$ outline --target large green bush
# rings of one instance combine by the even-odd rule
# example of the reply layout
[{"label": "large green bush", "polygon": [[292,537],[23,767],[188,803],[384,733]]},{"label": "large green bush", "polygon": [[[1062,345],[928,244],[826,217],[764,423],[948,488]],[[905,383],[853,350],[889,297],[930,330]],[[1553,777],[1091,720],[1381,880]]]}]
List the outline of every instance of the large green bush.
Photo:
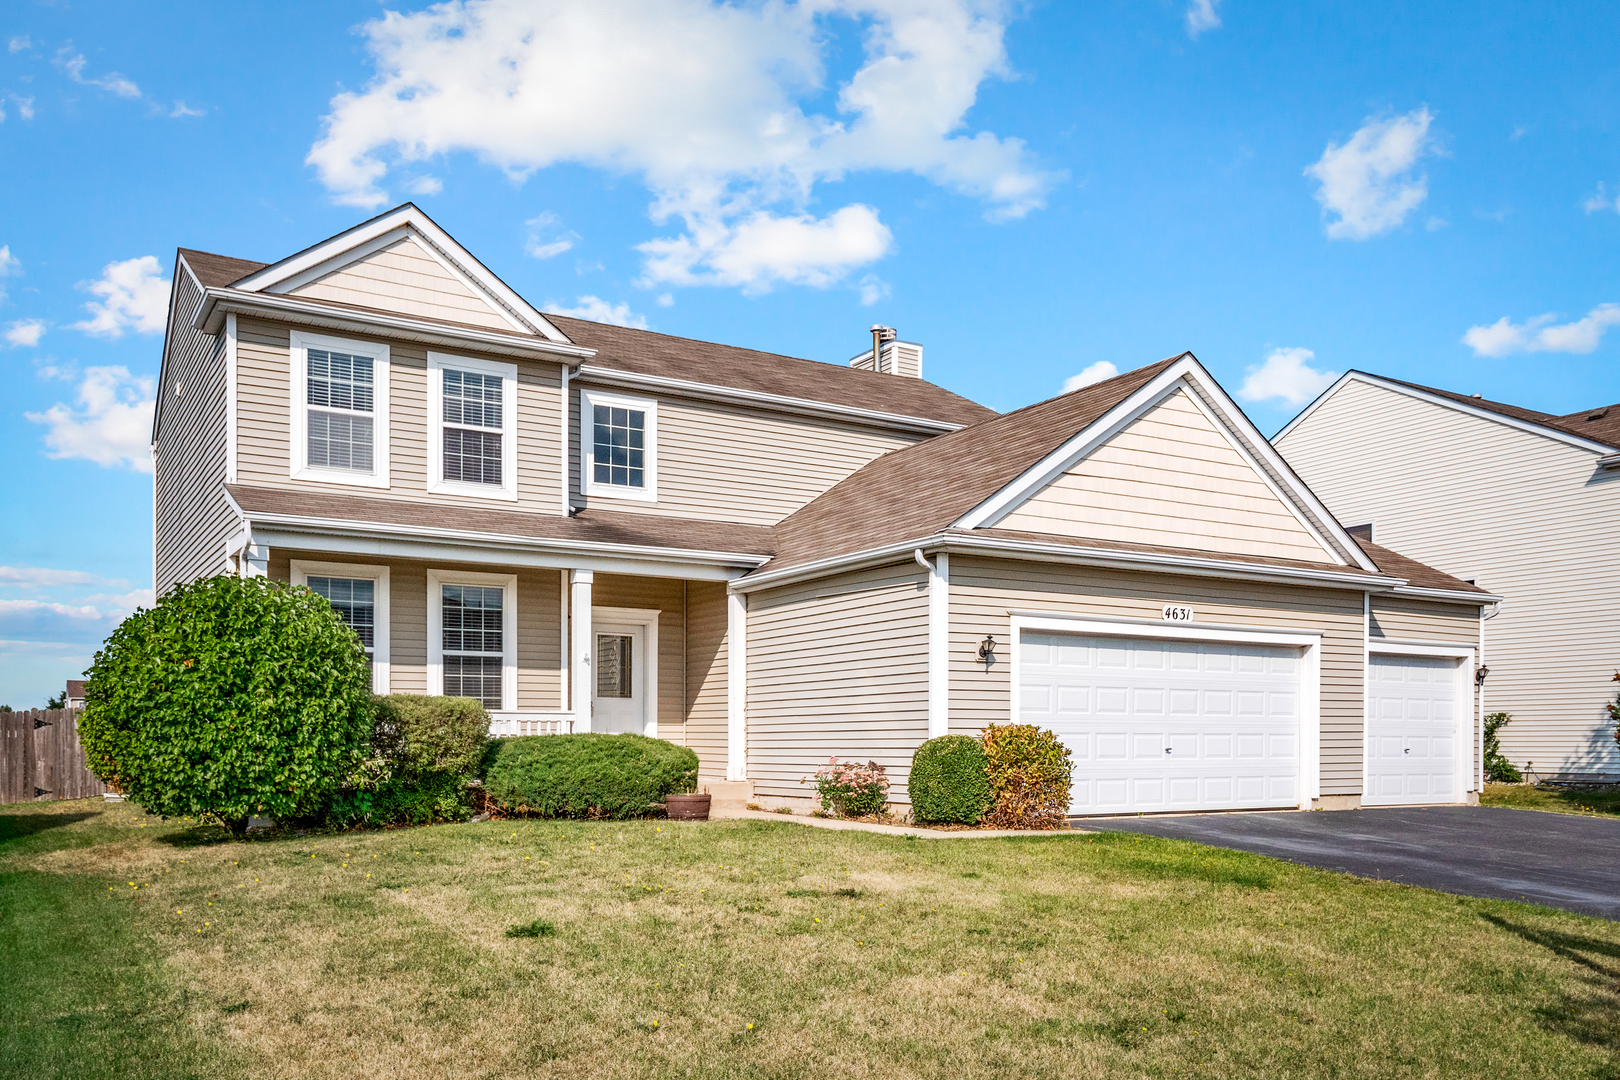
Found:
[{"label": "large green bush", "polygon": [[174,587],[151,610],[138,610],[112,633],[90,668],[80,732],[89,768],[135,803],[155,814],[211,816],[239,833],[255,813],[285,818],[316,814],[365,758],[373,720],[371,673],[358,638],[319,594],[265,579],[222,576]]},{"label": "large green bush", "polygon": [[646,814],[667,794],[689,792],[696,789],[698,760],[692,749],[637,734],[584,734],[518,737],[492,740],[486,762],[484,784],[488,798],[504,810],[553,817],[622,819]]},{"label": "large green bush", "polygon": [[948,735],[924,741],[913,757],[908,782],[913,814],[918,821],[969,824],[977,824],[993,804],[987,772],[988,759],[979,740],[963,735]]},{"label": "large green bush", "polygon": [[982,734],[982,744],[986,755],[988,779],[995,801],[987,823],[1002,828],[1056,828],[1064,823],[1069,805],[1072,774],[1071,752],[1052,731],[1025,724],[989,725]]},{"label": "large green bush", "polygon": [[416,824],[465,819],[473,810],[469,782],[476,778],[487,748],[490,717],[480,702],[470,698],[394,695],[377,699],[370,755],[343,790],[336,794],[324,817],[329,823],[341,826],[396,824]]}]

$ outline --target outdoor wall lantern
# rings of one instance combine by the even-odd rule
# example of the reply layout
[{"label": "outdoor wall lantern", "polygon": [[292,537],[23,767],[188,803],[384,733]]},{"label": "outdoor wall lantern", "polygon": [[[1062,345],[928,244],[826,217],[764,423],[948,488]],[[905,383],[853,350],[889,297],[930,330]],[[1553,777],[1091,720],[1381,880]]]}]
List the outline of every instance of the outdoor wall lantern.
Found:
[{"label": "outdoor wall lantern", "polygon": [[1476,668],[1475,675],[1476,687],[1482,686],[1488,677],[1489,671],[1488,666],[1482,665]]},{"label": "outdoor wall lantern", "polygon": [[987,671],[996,660],[995,651],[997,644],[993,636],[988,635],[978,647],[977,658],[984,663]]}]

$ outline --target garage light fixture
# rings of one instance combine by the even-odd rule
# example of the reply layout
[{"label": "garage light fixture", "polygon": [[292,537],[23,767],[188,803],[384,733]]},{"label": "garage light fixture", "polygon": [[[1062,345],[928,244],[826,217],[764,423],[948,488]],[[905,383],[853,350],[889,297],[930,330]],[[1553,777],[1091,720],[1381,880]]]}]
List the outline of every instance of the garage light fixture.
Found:
[{"label": "garage light fixture", "polygon": [[1476,668],[1475,677],[1476,687],[1483,686],[1489,673],[1489,666],[1482,665]]},{"label": "garage light fixture", "polygon": [[997,644],[993,636],[988,635],[978,647],[977,658],[985,664],[987,672],[996,659],[995,652]]}]

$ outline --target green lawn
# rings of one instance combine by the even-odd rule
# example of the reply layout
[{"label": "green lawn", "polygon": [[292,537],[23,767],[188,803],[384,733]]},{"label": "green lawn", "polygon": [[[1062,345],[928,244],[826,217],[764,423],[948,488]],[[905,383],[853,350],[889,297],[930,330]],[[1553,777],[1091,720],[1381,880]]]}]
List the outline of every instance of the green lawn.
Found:
[{"label": "green lawn", "polygon": [[1482,805],[1500,806],[1590,816],[1620,816],[1620,788],[1612,787],[1578,789],[1572,790],[1533,787],[1529,785],[1501,784],[1487,784],[1480,801]]},{"label": "green lawn", "polygon": [[978,840],[903,839],[769,822],[489,823],[349,835],[224,841],[217,831],[148,819],[129,806],[62,803],[0,807],[0,1075],[35,1079],[104,1077],[884,1077],[1620,1077],[1620,924],[1507,902],[1464,899],[1175,841],[1121,834]]}]

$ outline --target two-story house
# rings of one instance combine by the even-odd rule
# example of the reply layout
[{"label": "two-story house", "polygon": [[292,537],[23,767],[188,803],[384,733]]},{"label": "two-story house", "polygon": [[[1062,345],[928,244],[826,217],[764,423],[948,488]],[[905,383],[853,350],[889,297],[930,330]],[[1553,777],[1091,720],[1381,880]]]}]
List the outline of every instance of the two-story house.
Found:
[{"label": "two-story house", "polygon": [[922,379],[922,348],[882,332],[847,365],[816,362],[544,314],[536,310],[411,204],[269,265],[180,250],[155,425],[155,588],[223,571],[299,582],[325,595],[363,639],[379,691],[476,696],[492,709],[496,733],[644,732],[694,747],[711,790],[776,802],[806,795],[800,780],[833,754],[886,764],[901,803],[911,754],[925,738],[1016,718],[1056,729],[1075,751],[1074,813],[1467,801],[1478,788],[1476,669],[1489,594],[1347,534],[1189,353],[1002,416]]},{"label": "two-story house", "polygon": [[1500,734],[1504,755],[1543,777],[1620,779],[1620,750],[1607,706],[1614,701],[1620,660],[1620,405],[1603,405],[1560,416],[1353,370],[1342,377],[1278,434],[1274,442],[1342,519],[1362,525],[1387,542],[1507,598],[1491,619],[1490,708],[1514,716]]}]

